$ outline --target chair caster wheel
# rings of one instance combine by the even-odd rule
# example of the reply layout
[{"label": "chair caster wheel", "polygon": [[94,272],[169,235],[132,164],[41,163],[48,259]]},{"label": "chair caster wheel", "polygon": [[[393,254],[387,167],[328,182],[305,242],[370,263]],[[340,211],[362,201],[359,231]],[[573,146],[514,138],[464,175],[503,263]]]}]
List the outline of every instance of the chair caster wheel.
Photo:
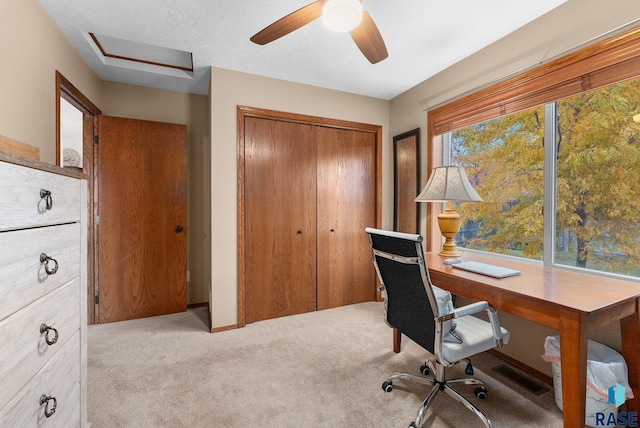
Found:
[{"label": "chair caster wheel", "polygon": [[475,389],[474,388],[474,393],[478,399],[486,399],[487,395],[487,391],[485,387],[479,387]]},{"label": "chair caster wheel", "polygon": [[384,381],[382,385],[382,389],[386,392],[391,392],[393,389],[393,385],[391,381]]},{"label": "chair caster wheel", "polygon": [[409,426],[409,428],[417,428],[416,424],[414,423],[416,422],[411,422]]},{"label": "chair caster wheel", "polygon": [[420,367],[420,372],[423,374],[421,375],[427,376],[431,373],[430,369],[428,365],[425,364]]},{"label": "chair caster wheel", "polygon": [[472,364],[469,362],[466,367],[465,370],[465,374],[470,376],[474,374],[474,372]]}]

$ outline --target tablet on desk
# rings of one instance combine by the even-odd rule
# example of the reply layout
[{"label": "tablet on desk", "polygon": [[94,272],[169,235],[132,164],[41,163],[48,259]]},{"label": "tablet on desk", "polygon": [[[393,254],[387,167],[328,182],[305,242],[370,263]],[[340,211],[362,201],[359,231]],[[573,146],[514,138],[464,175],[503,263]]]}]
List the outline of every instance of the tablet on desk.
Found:
[{"label": "tablet on desk", "polygon": [[520,275],[521,272],[517,270],[492,265],[478,262],[471,261],[467,261],[451,265],[455,268],[464,270],[488,276],[496,278],[502,278]]}]

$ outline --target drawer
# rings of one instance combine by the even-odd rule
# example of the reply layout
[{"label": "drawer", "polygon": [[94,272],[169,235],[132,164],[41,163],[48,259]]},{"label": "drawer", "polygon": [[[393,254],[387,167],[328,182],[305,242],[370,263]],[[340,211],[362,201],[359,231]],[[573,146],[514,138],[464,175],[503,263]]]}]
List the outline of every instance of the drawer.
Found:
[{"label": "drawer", "polygon": [[[79,279],[75,279],[2,321],[0,323],[0,377],[2,384],[0,391],[0,409],[4,406],[33,376],[40,369],[58,353],[80,328],[80,306]],[[43,323],[57,330],[58,336],[57,342],[51,345],[47,345],[46,338],[52,339],[56,336],[53,330],[41,334],[41,327]],[[72,360],[75,366],[79,366],[80,354]],[[7,426],[0,423],[0,427]]]},{"label": "drawer", "polygon": [[[80,383],[79,354],[80,345],[79,332],[77,332],[64,346],[18,393],[5,407],[0,410],[0,427],[59,427],[64,428],[80,426],[80,409],[79,387]],[[57,402],[54,414],[47,418],[45,414],[45,405],[40,405],[40,399],[43,394],[47,396],[55,397]],[[49,401],[49,410],[53,409],[53,401]]]},{"label": "drawer", "polygon": [[[0,233],[0,321],[6,317],[79,275],[80,271],[80,223],[71,224]],[[40,262],[40,256],[43,252],[58,262],[58,269],[56,273],[50,275],[46,273],[44,264]],[[51,271],[56,264],[49,260],[47,268]]]},{"label": "drawer", "polygon": [[[81,195],[80,180],[8,163],[0,163],[0,231],[50,224],[56,224],[79,221],[81,206]],[[50,192],[51,207],[47,209],[46,198],[41,197],[41,189]]]}]

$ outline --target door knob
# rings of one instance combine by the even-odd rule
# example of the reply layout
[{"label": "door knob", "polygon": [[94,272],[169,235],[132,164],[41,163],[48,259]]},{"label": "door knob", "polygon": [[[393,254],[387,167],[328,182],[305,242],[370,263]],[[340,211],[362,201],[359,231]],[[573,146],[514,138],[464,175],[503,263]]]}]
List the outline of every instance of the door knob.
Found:
[{"label": "door knob", "polygon": [[175,228],[176,233],[179,233],[183,231],[183,226],[181,225],[177,225]]}]

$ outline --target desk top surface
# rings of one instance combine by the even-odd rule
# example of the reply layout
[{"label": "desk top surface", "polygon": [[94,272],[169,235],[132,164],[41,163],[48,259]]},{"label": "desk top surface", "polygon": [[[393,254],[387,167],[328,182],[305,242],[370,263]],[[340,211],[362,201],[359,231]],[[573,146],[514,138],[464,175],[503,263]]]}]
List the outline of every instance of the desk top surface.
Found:
[{"label": "desk top surface", "polygon": [[444,265],[443,258],[435,252],[428,252],[425,257],[434,285],[438,286],[439,281],[443,283],[443,287],[455,294],[471,298],[478,297],[476,292],[500,295],[505,295],[522,300],[528,300],[585,313],[590,313],[626,300],[640,297],[640,282],[609,277],[555,267],[545,267],[539,263],[498,257],[479,253],[465,253],[462,257],[462,261],[474,261],[520,270],[522,275],[499,279],[454,268],[450,265]]}]

